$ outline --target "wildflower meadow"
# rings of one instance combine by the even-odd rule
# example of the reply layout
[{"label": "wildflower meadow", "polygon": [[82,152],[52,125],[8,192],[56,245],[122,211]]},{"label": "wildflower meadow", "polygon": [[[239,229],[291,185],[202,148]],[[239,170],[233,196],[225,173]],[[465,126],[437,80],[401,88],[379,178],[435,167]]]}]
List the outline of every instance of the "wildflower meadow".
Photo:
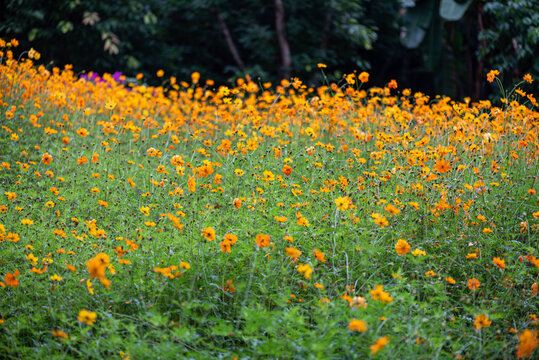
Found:
[{"label": "wildflower meadow", "polygon": [[[0,40],[0,357],[7,359],[146,359],[150,358],[223,359],[496,359],[537,358],[539,318],[538,282],[539,274],[539,113],[534,95],[526,93],[534,77],[528,74],[511,89],[502,89],[498,70],[491,70],[483,81],[500,83],[501,94],[497,102],[460,100],[401,89],[394,79],[382,87],[369,87],[369,73],[362,71],[346,75],[341,81],[312,88],[296,78],[272,84],[245,76],[226,88],[194,72],[188,80],[170,77],[161,69],[154,78],[162,84],[154,87],[141,75],[74,73],[71,66],[53,67],[35,50],[19,49],[17,40]],[[327,70],[325,64],[317,64],[321,75]]]}]

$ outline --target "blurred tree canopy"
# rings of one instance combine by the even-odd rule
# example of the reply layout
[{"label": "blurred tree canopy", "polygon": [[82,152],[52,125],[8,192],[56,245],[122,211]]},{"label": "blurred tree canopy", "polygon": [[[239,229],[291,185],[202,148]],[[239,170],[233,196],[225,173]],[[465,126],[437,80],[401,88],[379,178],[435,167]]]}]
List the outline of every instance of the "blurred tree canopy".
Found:
[{"label": "blurred tree canopy", "polygon": [[239,76],[250,74],[251,78],[275,82],[284,77],[298,77],[308,83],[319,84],[324,80],[317,63],[326,63],[325,73],[331,81],[342,79],[343,74],[357,70],[371,72],[371,84],[382,85],[395,78],[401,87],[410,87],[430,94],[439,93],[456,97],[471,96],[474,100],[496,90],[484,81],[485,73],[491,69],[499,69],[506,85],[528,73],[539,74],[539,29],[539,2],[535,0],[498,1],[482,0],[316,0],[305,1],[285,0],[118,0],[112,1],[54,0],[2,0],[0,10],[0,38],[18,38],[24,48],[33,47],[42,53],[42,59],[53,60],[55,65],[73,64],[76,71],[121,72],[131,76],[141,72],[153,79],[157,69],[164,69],[167,75],[187,79],[194,70],[219,83],[226,83]]}]

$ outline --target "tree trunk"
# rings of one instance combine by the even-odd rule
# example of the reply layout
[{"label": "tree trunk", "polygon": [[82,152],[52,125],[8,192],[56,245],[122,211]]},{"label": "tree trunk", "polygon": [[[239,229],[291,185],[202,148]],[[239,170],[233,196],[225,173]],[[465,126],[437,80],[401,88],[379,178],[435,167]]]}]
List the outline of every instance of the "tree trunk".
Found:
[{"label": "tree trunk", "polygon": [[291,57],[290,50],[285,30],[285,14],[283,5],[281,0],[274,0],[275,8],[275,15],[276,29],[278,40],[281,56],[281,66],[279,70],[279,73],[282,78],[290,78],[291,62]]},{"label": "tree trunk", "polygon": [[328,12],[326,13],[323,30],[323,34],[320,46],[320,49],[325,51],[327,48],[329,39],[332,20],[332,15],[328,8]]},{"label": "tree trunk", "polygon": [[213,14],[214,14],[219,24],[228,47],[238,68],[243,72],[245,71],[245,66],[241,58],[237,49],[230,33],[227,25],[220,12],[214,9],[208,9]]}]

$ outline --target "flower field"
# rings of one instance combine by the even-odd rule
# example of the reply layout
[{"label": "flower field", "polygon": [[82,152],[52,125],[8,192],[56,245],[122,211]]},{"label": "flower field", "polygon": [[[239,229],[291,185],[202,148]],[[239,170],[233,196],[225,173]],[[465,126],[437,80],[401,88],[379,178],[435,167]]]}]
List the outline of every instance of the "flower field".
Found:
[{"label": "flower field", "polygon": [[[539,115],[535,98],[525,88],[534,79],[528,74],[514,89],[504,90],[498,107],[489,101],[459,101],[400,88],[394,79],[382,88],[368,88],[369,73],[349,74],[339,83],[310,88],[297,79],[269,85],[247,77],[237,80],[235,87],[216,86],[195,72],[187,83],[158,72],[162,86],[148,86],[141,75],[131,78],[118,74],[75,74],[70,67],[35,66],[39,52],[18,50],[16,41],[0,41],[0,350],[3,358],[101,358],[135,359],[146,358],[243,359],[258,358],[331,359],[393,358],[412,359],[469,359],[536,358],[538,353],[539,203]],[[496,82],[500,74],[492,70],[485,81]]]}]

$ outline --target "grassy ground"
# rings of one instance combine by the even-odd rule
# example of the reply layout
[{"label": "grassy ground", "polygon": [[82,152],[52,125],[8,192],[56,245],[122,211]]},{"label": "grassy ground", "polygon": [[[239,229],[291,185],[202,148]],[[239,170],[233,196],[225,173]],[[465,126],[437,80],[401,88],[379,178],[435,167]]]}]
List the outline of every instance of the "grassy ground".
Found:
[{"label": "grassy ground", "polygon": [[343,82],[309,90],[299,80],[270,87],[243,78],[235,88],[216,87],[194,75],[189,84],[166,79],[161,87],[144,87],[144,79],[114,79],[109,75],[82,81],[68,69],[38,67],[23,58],[40,58],[35,52],[22,53],[22,60],[14,63],[4,46],[0,70],[0,345],[3,358],[309,358],[493,359],[537,356],[538,273],[539,214],[538,153],[539,113],[534,111],[535,98],[525,95],[526,80],[506,94],[507,101],[497,108],[487,101],[469,103],[397,89],[396,81],[383,88],[367,89],[368,74],[349,75]]}]

